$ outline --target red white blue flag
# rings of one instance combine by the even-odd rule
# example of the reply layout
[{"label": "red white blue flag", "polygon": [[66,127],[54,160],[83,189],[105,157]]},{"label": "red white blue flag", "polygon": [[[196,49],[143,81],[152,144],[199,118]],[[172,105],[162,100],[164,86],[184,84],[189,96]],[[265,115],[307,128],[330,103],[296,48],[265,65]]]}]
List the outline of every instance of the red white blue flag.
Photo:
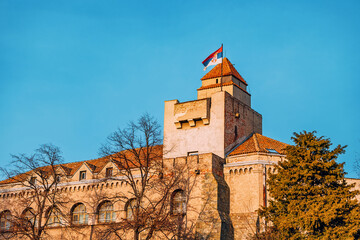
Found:
[{"label": "red white blue flag", "polygon": [[222,63],[223,53],[223,46],[220,47],[220,48],[211,54],[202,62],[205,67],[204,66],[204,70],[205,72],[206,68],[212,65],[216,65],[220,63]]}]

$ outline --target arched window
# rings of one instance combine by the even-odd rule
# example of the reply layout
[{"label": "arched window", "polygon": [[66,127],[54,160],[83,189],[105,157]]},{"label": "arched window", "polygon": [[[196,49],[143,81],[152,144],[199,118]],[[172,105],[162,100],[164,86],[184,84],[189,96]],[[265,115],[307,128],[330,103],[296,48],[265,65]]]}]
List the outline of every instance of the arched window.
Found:
[{"label": "arched window", "polygon": [[52,227],[60,226],[62,222],[61,214],[58,208],[54,206],[53,206],[51,207],[50,207],[46,215],[47,219],[48,219],[47,224],[47,226]]},{"label": "arched window", "polygon": [[87,224],[88,222],[88,214],[87,214],[85,205],[81,203],[77,203],[79,204],[74,205],[72,209],[71,216],[72,216],[71,218],[72,224],[77,224],[75,225],[82,224]]},{"label": "arched window", "polygon": [[104,201],[99,207],[98,213],[99,215],[99,222],[101,223],[114,222],[116,218],[116,214],[114,210],[113,205],[110,201]]},{"label": "arched window", "polygon": [[0,231],[2,232],[9,231],[11,227],[11,215],[10,211],[7,210],[3,211],[0,215]]},{"label": "arched window", "polygon": [[186,213],[186,199],[185,194],[183,190],[180,189],[173,192],[171,200],[171,213],[175,215],[184,214]]},{"label": "arched window", "polygon": [[35,214],[33,209],[31,208],[27,208],[27,210],[26,208],[22,214],[22,219],[23,223],[26,227],[30,227],[34,225],[35,219]]},{"label": "arched window", "polygon": [[126,212],[126,218],[129,220],[134,220],[134,213],[136,206],[136,199],[130,199],[127,203],[125,208]]}]

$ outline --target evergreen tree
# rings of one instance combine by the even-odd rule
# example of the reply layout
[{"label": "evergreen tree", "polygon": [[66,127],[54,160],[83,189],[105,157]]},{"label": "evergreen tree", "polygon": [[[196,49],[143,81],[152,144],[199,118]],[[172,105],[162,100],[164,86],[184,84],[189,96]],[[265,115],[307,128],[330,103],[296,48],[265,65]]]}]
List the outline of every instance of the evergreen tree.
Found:
[{"label": "evergreen tree", "polygon": [[277,170],[275,174],[270,174],[268,181],[270,199],[268,207],[261,209],[259,213],[267,219],[269,232],[274,233],[282,239],[360,239],[360,207],[359,202],[354,198],[358,192],[350,189],[354,186],[348,184],[344,178],[345,174],[343,167],[345,163],[337,163],[336,160],[339,154],[344,153],[345,146],[338,146],[331,151],[331,141],[322,137],[317,137],[314,132],[307,132],[305,131],[299,134],[295,132],[293,139],[295,146],[289,146],[285,149],[286,155],[286,160],[281,162],[276,166]]}]

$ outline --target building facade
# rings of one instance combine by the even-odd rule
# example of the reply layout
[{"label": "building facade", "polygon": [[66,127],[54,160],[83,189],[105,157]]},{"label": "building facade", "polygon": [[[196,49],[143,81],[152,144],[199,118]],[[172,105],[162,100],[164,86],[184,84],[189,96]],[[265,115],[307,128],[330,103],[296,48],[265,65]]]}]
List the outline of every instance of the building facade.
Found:
[{"label": "building facade", "polygon": [[[256,211],[267,204],[268,198],[266,182],[267,174],[275,172],[275,165],[286,158],[283,151],[287,144],[278,141],[262,135],[262,115],[251,108],[251,96],[246,89],[248,85],[226,57],[222,63],[216,66],[201,79],[202,85],[197,91],[197,100],[182,102],[177,100],[165,101],[164,118],[164,143],[160,146],[155,146],[157,152],[162,153],[161,162],[170,169],[178,163],[185,165],[188,172],[192,173],[190,178],[194,188],[185,202],[181,187],[174,187],[169,204],[169,212],[178,213],[191,208],[187,214],[194,227],[190,231],[196,232],[200,239],[245,239],[250,235],[262,230],[264,226]],[[54,210],[47,219],[46,237],[56,239],[101,239],[95,234],[109,225],[119,223],[124,219],[131,219],[133,215],[131,198],[126,201],[113,201],[113,194],[131,192],[131,187],[125,177],[121,175],[122,167],[115,159],[103,157],[98,159],[59,165],[55,169],[63,176],[58,184],[59,196],[67,199],[61,207],[65,216],[58,216]],[[0,182],[1,238],[12,237],[11,232],[16,231],[12,218],[16,216],[26,216],[30,219],[35,203],[28,203],[24,208],[24,199],[34,193],[13,178]],[[153,239],[167,239],[164,234],[153,235]],[[356,188],[360,189],[359,180],[349,179],[349,183],[357,183]],[[123,239],[133,239],[130,234]],[[100,192],[104,197],[98,197]]]}]

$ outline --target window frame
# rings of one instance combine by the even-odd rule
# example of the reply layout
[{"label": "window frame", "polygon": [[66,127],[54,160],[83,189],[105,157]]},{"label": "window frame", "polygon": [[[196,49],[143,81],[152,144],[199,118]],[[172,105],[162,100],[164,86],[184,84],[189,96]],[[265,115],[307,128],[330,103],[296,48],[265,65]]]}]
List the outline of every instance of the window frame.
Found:
[{"label": "window frame", "polygon": [[11,231],[12,226],[11,219],[11,212],[9,210],[5,210],[0,213],[0,232],[7,232]]},{"label": "window frame", "polygon": [[113,167],[110,167],[106,168],[105,176],[108,178],[113,176]]},{"label": "window frame", "polygon": [[[186,209],[187,203],[185,194],[184,190],[180,189],[177,189],[172,193],[170,205],[171,209],[171,215],[175,215],[182,216],[186,215]],[[180,194],[180,197],[177,197],[178,194]],[[181,199],[176,199],[179,198]]]},{"label": "window frame", "polygon": [[49,227],[57,227],[62,225],[62,217],[60,213],[60,210],[55,206],[51,206],[53,207],[50,207],[46,214],[47,220],[46,226]]},{"label": "window frame", "polygon": [[86,180],[86,172],[87,172],[85,169],[84,171],[80,171],[79,176],[79,181]]},{"label": "window frame", "polygon": [[25,209],[22,214],[22,223],[25,227],[29,227],[33,226],[37,224],[36,215],[35,217],[34,209],[30,207]]},{"label": "window frame", "polygon": [[[87,225],[88,223],[88,214],[86,210],[86,206],[82,203],[77,203],[72,207],[71,216],[71,224],[74,225]],[[75,217],[77,218],[75,221]],[[77,209],[78,208],[80,209]]]},{"label": "window frame", "polygon": [[[111,201],[104,201],[99,205],[97,213],[98,217],[98,223],[104,224],[108,223],[112,223],[116,221],[116,213],[114,209],[114,206]],[[102,217],[103,214],[103,219]]]},{"label": "window frame", "polygon": [[[134,210],[136,207],[136,200],[137,199],[133,198],[129,200],[128,201],[125,206],[126,219],[130,221],[133,221],[134,219]],[[132,214],[131,215],[131,216],[128,215]]]}]

